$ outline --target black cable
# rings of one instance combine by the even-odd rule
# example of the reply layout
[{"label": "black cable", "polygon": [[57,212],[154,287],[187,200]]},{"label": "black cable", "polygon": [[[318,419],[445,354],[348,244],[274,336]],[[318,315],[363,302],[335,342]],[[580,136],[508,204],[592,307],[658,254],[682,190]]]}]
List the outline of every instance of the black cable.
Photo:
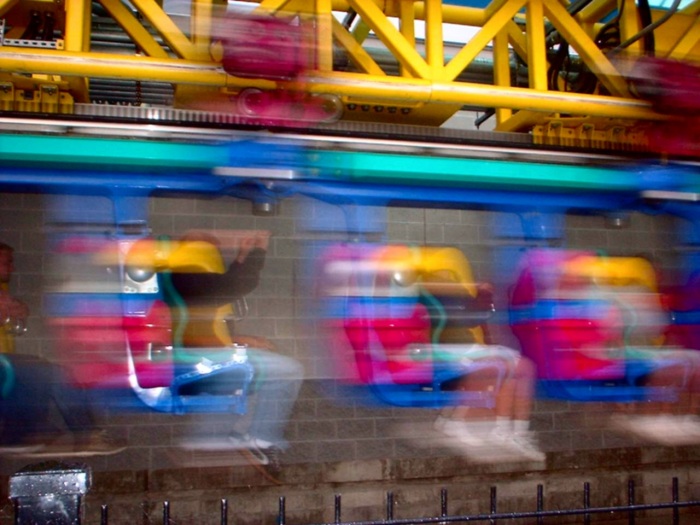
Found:
[{"label": "black cable", "polygon": [[[639,0],[638,9],[641,23],[643,27],[649,27],[653,22],[651,15],[651,9],[648,0]],[[653,30],[643,36],[643,45],[644,53],[648,56],[654,56],[655,52],[655,38],[654,38]]]},{"label": "black cable", "polygon": [[641,31],[618,46],[611,51],[611,54],[615,54],[623,50],[648,34],[653,32],[656,28],[668,21],[678,10],[681,0],[675,0],[667,12],[655,22],[644,27]]}]

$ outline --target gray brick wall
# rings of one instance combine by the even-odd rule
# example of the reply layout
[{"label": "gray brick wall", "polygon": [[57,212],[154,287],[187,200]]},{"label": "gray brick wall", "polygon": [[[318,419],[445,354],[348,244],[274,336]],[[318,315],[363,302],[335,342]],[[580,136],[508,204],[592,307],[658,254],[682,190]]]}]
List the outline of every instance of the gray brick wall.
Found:
[{"label": "gray brick wall", "polygon": [[[238,325],[241,332],[269,337],[281,352],[302,362],[307,378],[287,430],[292,446],[285,460],[291,463],[412,457],[418,454],[449,457],[452,451],[407,439],[402,430],[411,425],[429,425],[436,413],[432,410],[408,409],[377,405],[369,406],[353,399],[338,399],[332,395],[333,385],[325,384],[323,360],[318,357],[315,320],[306,309],[305,249],[306,241],[331,237],[331,232],[309,230],[310,219],[320,210],[306,199],[292,198],[281,203],[280,214],[274,217],[253,217],[249,202],[233,199],[156,198],[151,200],[149,224],[154,234],[177,236],[191,228],[238,229],[262,229],[272,231],[270,248],[260,287],[249,296],[250,317]],[[12,291],[29,303],[33,313],[28,333],[18,341],[19,351],[52,357],[52,343],[42,323],[42,276],[46,268],[43,197],[29,194],[4,194],[0,196],[0,239],[15,246],[17,272]],[[469,257],[478,280],[492,280],[494,240],[491,227],[494,211],[393,208],[385,216],[387,242],[455,245]],[[626,229],[610,229],[603,218],[594,216],[567,216],[565,246],[602,250],[618,255],[648,254],[666,270],[676,265],[676,222],[669,217],[632,214]],[[182,454],[173,453],[172,445],[195,418],[148,412],[126,414],[103,408],[98,413],[111,431],[128,439],[131,448],[124,454],[94,461],[94,469],[159,468],[184,461]],[[546,450],[575,450],[581,448],[604,448],[629,443],[604,428],[605,405],[596,404],[576,405],[538,400],[532,422]],[[234,417],[219,415],[202,419],[204,424],[225,427],[235,425]],[[382,213],[371,222],[378,233],[384,229]],[[336,213],[327,220],[339,225],[344,218]]]}]

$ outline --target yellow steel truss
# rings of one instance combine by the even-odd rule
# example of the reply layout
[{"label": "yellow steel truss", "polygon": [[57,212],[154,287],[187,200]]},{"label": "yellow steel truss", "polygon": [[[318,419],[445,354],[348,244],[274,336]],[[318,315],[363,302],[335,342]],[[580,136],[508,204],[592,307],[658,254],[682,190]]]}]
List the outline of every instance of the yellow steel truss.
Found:
[{"label": "yellow steel truss", "polygon": [[[498,129],[506,131],[537,131],[539,137],[561,136],[561,129],[584,141],[614,129],[625,141],[640,142],[633,127],[638,123],[661,119],[646,102],[634,99],[625,76],[629,62],[642,52],[641,39],[613,51],[602,49],[595,37],[615,18],[621,41],[632,40],[642,29],[635,0],[593,0],[577,11],[565,0],[492,0],[486,7],[454,5],[440,0],[267,0],[248,2],[260,12],[294,14],[309,27],[316,43],[313,69],[292,82],[230,76],[221,69],[214,27],[227,7],[216,0],[193,0],[189,28],[179,26],[157,0],[95,0],[133,42],[137,53],[91,51],[91,2],[86,0],[0,0],[0,19],[6,20],[5,43],[0,49],[0,84],[6,85],[32,78],[37,91],[47,84],[46,78],[60,78],[59,91],[76,100],[88,101],[90,78],[114,78],[171,83],[177,87],[175,105],[188,104],[194,90],[229,99],[245,88],[288,89],[339,96],[346,107],[342,118],[439,125],[464,106],[492,108]],[[652,20],[663,22],[654,30],[656,55],[687,61],[700,61],[700,0],[696,0],[669,16],[664,10],[652,9]],[[569,47],[579,69],[595,78],[595,89],[581,92],[570,89],[563,76],[552,86],[552,34]],[[18,46],[30,23],[32,12],[52,12],[57,24],[56,40],[62,40],[61,46]],[[492,65],[492,81],[478,83],[470,79],[470,68],[477,62],[486,60]],[[446,42],[447,28],[464,36],[462,43]],[[334,64],[334,55],[347,57],[342,67]],[[5,109],[13,105],[0,95],[0,105]]]}]

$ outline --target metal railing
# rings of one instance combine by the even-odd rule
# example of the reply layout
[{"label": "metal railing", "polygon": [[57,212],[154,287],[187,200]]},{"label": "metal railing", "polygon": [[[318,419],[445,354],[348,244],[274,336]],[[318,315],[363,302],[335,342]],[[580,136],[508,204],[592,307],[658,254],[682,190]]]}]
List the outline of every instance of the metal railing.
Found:
[{"label": "metal railing", "polygon": [[[492,525],[519,519],[534,519],[537,525],[547,525],[547,518],[580,517],[582,524],[589,525],[595,514],[609,514],[605,523],[613,522],[622,524],[635,525],[638,517],[645,511],[666,510],[665,519],[655,518],[655,523],[681,525],[681,509],[700,506],[700,500],[679,501],[678,478],[673,477],[671,487],[671,500],[663,503],[643,504],[636,504],[636,493],[634,481],[629,480],[627,490],[627,504],[621,505],[594,507],[590,505],[590,482],[584,483],[582,494],[582,506],[578,508],[546,510],[543,485],[537,485],[536,496],[536,509],[532,511],[502,512],[498,511],[496,486],[490,488],[490,509],[488,513],[465,515],[451,515],[448,511],[448,492],[443,488],[440,493],[440,512],[438,516],[414,518],[396,518],[394,514],[395,504],[393,492],[387,492],[385,517],[366,521],[342,521],[342,496],[336,494],[334,504],[334,520],[330,522],[302,525],[384,525],[443,524],[462,522],[486,522]],[[171,507],[169,501],[164,501],[162,509],[162,525],[173,525],[176,521],[171,518]],[[280,497],[277,521],[277,525],[287,525],[285,497]],[[220,525],[229,525],[228,499],[222,499],[220,509]],[[109,510],[107,505],[101,505],[101,525],[109,525]],[[697,522],[699,518],[697,513],[688,517],[688,524]]]}]

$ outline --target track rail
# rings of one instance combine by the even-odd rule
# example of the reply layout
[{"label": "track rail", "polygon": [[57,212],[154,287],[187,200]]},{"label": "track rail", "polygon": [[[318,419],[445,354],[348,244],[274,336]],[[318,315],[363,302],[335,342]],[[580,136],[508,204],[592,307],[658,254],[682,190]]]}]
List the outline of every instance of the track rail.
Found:
[{"label": "track rail", "polygon": [[[216,143],[246,139],[288,141],[316,149],[398,153],[435,156],[583,165],[630,166],[644,160],[655,160],[652,156],[637,152],[574,150],[558,147],[535,145],[530,135],[524,134],[405,125],[401,126],[377,123],[347,122],[294,128],[257,125],[231,114],[156,107],[76,104],[76,113],[69,115],[33,115],[4,113],[0,120],[0,134],[31,134],[122,138],[193,143]],[[700,163],[684,162],[685,165],[700,165]]]}]

